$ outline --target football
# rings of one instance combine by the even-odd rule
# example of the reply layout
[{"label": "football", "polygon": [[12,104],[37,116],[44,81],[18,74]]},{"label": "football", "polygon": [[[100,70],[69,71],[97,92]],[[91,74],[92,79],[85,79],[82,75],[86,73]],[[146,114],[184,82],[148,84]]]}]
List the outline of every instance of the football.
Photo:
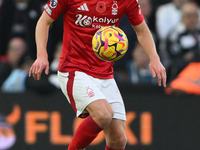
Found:
[{"label": "football", "polygon": [[106,26],[96,31],[96,32],[93,37],[92,42],[92,47],[95,54],[101,59],[107,61],[114,61],[118,60],[124,56],[128,48],[128,40],[126,34],[119,28],[115,26]]}]

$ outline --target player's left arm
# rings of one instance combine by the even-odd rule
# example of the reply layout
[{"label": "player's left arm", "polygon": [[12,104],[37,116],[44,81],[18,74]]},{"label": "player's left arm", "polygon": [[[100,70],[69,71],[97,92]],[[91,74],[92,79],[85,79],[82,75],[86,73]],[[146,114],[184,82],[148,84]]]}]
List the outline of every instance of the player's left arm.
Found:
[{"label": "player's left arm", "polygon": [[161,82],[162,82],[164,87],[166,87],[166,72],[165,68],[160,61],[160,59],[156,50],[156,47],[151,33],[145,21],[142,22],[142,23],[136,26],[133,26],[133,28],[135,31],[139,42],[142,46],[149,57],[150,61],[149,68],[151,72],[153,77],[156,77],[157,75],[158,81],[159,86],[161,86]]}]

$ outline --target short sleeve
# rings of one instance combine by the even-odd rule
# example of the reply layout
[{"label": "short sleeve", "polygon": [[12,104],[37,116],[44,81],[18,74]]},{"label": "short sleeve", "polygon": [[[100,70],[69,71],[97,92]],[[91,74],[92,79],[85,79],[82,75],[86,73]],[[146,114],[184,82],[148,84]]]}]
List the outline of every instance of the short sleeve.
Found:
[{"label": "short sleeve", "polygon": [[138,25],[142,23],[144,19],[144,17],[139,4],[138,1],[139,0],[126,0],[126,4],[127,8],[126,10],[126,14],[131,24],[134,26]]},{"label": "short sleeve", "polygon": [[43,8],[45,11],[51,18],[55,20],[60,14],[67,10],[68,4],[68,0],[49,0],[43,7]]}]

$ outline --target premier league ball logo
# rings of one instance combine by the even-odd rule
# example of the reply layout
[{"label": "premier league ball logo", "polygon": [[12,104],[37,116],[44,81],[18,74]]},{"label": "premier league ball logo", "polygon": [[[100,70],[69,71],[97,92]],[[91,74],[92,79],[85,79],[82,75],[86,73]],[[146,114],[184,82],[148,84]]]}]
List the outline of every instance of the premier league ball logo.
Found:
[{"label": "premier league ball logo", "polygon": [[57,5],[57,0],[51,0],[50,3],[51,8],[55,8]]}]

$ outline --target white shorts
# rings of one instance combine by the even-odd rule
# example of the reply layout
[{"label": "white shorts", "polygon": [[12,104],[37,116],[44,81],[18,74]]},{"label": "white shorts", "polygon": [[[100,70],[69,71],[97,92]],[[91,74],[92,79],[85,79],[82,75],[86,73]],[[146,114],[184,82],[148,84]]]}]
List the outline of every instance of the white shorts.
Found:
[{"label": "white shorts", "polygon": [[113,118],[123,120],[127,121],[126,120],[126,115],[125,110],[124,103],[119,90],[116,83],[114,79],[101,79],[95,78],[86,74],[82,72],[77,71],[75,72],[71,72],[63,73],[58,71],[58,77],[61,89],[64,94],[72,106],[76,113],[77,117],[81,117],[83,118],[87,116],[88,114],[85,110],[86,107],[92,102],[96,100],[102,99],[106,99],[111,105],[114,111],[114,115]]}]

